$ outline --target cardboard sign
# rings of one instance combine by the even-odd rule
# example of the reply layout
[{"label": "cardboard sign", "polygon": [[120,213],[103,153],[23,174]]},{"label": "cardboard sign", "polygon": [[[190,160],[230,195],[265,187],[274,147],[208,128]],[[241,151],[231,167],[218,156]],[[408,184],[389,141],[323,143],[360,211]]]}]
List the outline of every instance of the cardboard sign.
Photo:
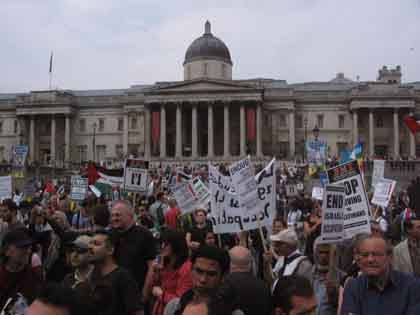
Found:
[{"label": "cardboard sign", "polygon": [[246,158],[230,165],[229,170],[230,175],[232,183],[234,188],[237,193],[237,197],[241,206],[247,214],[254,214],[259,213],[259,209],[257,209],[257,184],[254,177],[254,170],[252,166],[250,158]]},{"label": "cardboard sign", "polygon": [[382,207],[385,208],[387,207],[391,198],[396,185],[396,181],[382,178],[376,184],[373,197],[371,201],[371,203]]},{"label": "cardboard sign", "polygon": [[290,184],[285,186],[286,190],[286,193],[287,197],[293,197],[299,194],[298,193],[297,185]]},{"label": "cardboard sign", "polygon": [[80,176],[71,176],[71,187],[70,198],[73,200],[84,200],[86,197],[87,192],[88,188],[88,179]]},{"label": "cardboard sign", "polygon": [[312,198],[318,200],[323,200],[324,189],[321,187],[313,187],[312,192]]},{"label": "cardboard sign", "polygon": [[362,233],[371,233],[370,222],[370,207],[361,173],[356,159],[327,170],[329,183],[334,184],[343,184],[345,189],[344,212],[344,235],[346,239],[352,238],[355,235]]},{"label": "cardboard sign", "polygon": [[128,191],[139,192],[146,192],[148,188],[148,166],[149,162],[139,159],[126,159],[125,163],[124,172],[124,189]]},{"label": "cardboard sign", "polygon": [[275,184],[274,158],[262,171],[255,176],[257,187],[257,208],[260,211],[256,214],[249,214],[241,208],[236,192],[232,188],[232,184],[229,177],[223,175],[213,166],[209,164],[209,186],[211,194],[211,211],[210,215],[213,225],[213,231],[216,233],[234,233],[256,229],[260,226],[271,226],[276,212],[276,198],[275,194],[276,190]]},{"label": "cardboard sign", "polygon": [[344,237],[344,209],[343,209],[345,197],[345,191],[344,186],[340,185],[335,185],[327,184],[324,189],[322,209],[323,209],[322,216],[321,239],[321,243],[334,243],[341,242]]},{"label": "cardboard sign", "polygon": [[371,184],[372,188],[375,188],[378,181],[384,178],[384,174],[385,162],[384,160],[374,160],[374,166],[372,175],[372,179]]},{"label": "cardboard sign", "polygon": [[10,176],[0,176],[0,200],[9,199],[13,198],[12,197],[12,177]]}]

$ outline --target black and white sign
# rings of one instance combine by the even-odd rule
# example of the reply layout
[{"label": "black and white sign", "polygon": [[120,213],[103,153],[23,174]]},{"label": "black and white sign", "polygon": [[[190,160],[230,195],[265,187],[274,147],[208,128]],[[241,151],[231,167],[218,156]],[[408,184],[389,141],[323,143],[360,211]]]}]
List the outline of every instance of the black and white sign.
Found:
[{"label": "black and white sign", "polygon": [[321,239],[321,243],[336,243],[342,241],[344,237],[344,209],[345,191],[344,186],[340,185],[335,185],[327,184],[324,188],[323,200],[322,209],[323,209],[322,216]]},{"label": "black and white sign", "polygon": [[355,235],[362,233],[371,233],[370,222],[370,207],[361,173],[357,161],[353,160],[352,161],[345,163],[327,170],[329,183],[334,184],[343,184],[345,189],[344,212],[344,237],[347,239],[351,238]]},{"label": "black and white sign", "polygon": [[88,179],[80,176],[71,176],[71,189],[70,198],[73,200],[84,200],[86,197],[88,186]]},{"label": "black and white sign", "polygon": [[286,193],[287,197],[293,197],[298,195],[298,192],[297,185],[291,184],[289,184],[285,186],[286,190]]},{"label": "black and white sign", "polygon": [[139,159],[126,159],[124,170],[124,189],[128,191],[139,192],[146,192],[148,188],[148,171],[149,162]]},{"label": "black and white sign", "polygon": [[396,185],[396,181],[388,179],[383,178],[378,181],[377,180],[375,187],[374,193],[371,203],[386,208],[388,205],[391,198]]},{"label": "black and white sign", "polygon": [[255,175],[250,158],[246,158],[230,165],[229,170],[230,175],[231,179],[234,189],[237,193],[237,197],[241,208],[248,214],[255,214],[260,212],[257,208],[257,184],[254,177]]},{"label": "black and white sign", "polygon": [[276,202],[275,195],[276,189],[275,185],[274,158],[263,170],[254,177],[257,184],[257,205],[258,213],[254,214],[249,214],[241,207],[236,192],[231,188],[232,184],[229,177],[223,175],[213,166],[209,164],[209,186],[211,194],[211,218],[213,225],[213,231],[216,233],[235,233],[243,231],[256,229],[260,226],[271,226],[276,212]]}]

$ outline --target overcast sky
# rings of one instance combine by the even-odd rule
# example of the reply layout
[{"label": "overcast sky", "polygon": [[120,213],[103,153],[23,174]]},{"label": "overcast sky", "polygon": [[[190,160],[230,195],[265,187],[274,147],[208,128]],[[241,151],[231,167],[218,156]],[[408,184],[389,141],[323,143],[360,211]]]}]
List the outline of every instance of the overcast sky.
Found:
[{"label": "overcast sky", "polygon": [[286,80],[290,83],[312,81],[328,81],[338,72],[344,72],[350,79],[375,80],[379,67],[401,65],[404,82],[420,81],[420,0],[353,0],[349,1],[329,0],[236,0],[187,1],[175,0],[158,1],[154,0],[0,0],[0,92],[5,93],[47,89],[50,52],[54,51],[53,74],[53,87],[64,89],[92,89],[125,88],[135,84],[149,84],[159,81],[183,80],[182,62],[189,44],[203,33],[205,19],[211,20],[213,34],[223,40],[229,48],[234,65],[233,72],[234,79],[262,77]]}]

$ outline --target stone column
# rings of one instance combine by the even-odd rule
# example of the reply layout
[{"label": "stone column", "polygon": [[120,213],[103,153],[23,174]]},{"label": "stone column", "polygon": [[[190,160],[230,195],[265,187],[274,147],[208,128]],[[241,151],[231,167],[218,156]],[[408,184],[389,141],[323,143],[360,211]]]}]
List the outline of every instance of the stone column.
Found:
[{"label": "stone column", "polygon": [[245,125],[245,107],[246,106],[242,105],[240,107],[240,156],[242,156],[242,157],[246,155],[246,147],[245,149],[246,144]]},{"label": "stone column", "polygon": [[161,105],[160,120],[160,158],[166,158],[166,109],[164,104]]},{"label": "stone column", "polygon": [[[416,148],[415,137],[411,131],[409,130],[408,129],[409,137],[409,153],[410,157],[415,157],[416,155]],[[411,111],[410,115],[414,115]]]},{"label": "stone column", "polygon": [[260,103],[259,102],[256,106],[256,155],[257,157],[261,157],[263,156],[262,149],[262,104]]},{"label": "stone column", "polygon": [[370,110],[369,113],[369,156],[371,159],[374,155],[375,154],[374,149],[374,123],[373,110]]},{"label": "stone column", "polygon": [[356,109],[354,109],[353,112],[353,131],[352,129],[353,135],[353,147],[357,144],[359,140],[358,129],[358,114]]},{"label": "stone column", "polygon": [[229,158],[230,156],[230,134],[229,115],[229,104],[225,104],[224,107],[224,156],[225,158]]},{"label": "stone column", "polygon": [[51,118],[51,136],[50,153],[50,157],[51,165],[53,165],[55,164],[56,154],[56,120],[54,114]]},{"label": "stone column", "polygon": [[194,159],[198,158],[198,138],[197,119],[197,105],[194,104],[192,108],[192,128],[191,132],[192,138],[192,158]]},{"label": "stone column", "polygon": [[35,120],[34,116],[32,116],[30,117],[30,121],[29,140],[29,154],[32,162],[34,162],[36,160],[35,153]]},{"label": "stone column", "polygon": [[151,115],[150,108],[146,107],[145,110],[145,116],[144,120],[145,131],[144,135],[145,139],[144,140],[144,147],[145,145],[144,155],[146,159],[150,159],[151,157]]},{"label": "stone column", "polygon": [[128,145],[129,139],[128,141],[129,135],[129,117],[128,113],[124,113],[123,122],[123,153],[126,158],[128,155]]},{"label": "stone column", "polygon": [[400,156],[399,147],[400,147],[399,142],[399,132],[398,109],[394,109],[393,116],[393,121],[394,139],[394,159],[398,158]]},{"label": "stone column", "polygon": [[208,157],[210,158],[214,156],[214,148],[213,121],[213,106],[212,104],[208,104]]},{"label": "stone column", "polygon": [[175,157],[177,158],[181,158],[182,156],[182,116],[181,105],[179,104],[177,104],[176,111],[176,152]]},{"label": "stone column", "polygon": [[66,166],[68,167],[70,166],[71,158],[70,159],[71,145],[71,137],[70,116],[66,115],[65,118],[65,158],[64,158]]},{"label": "stone column", "polygon": [[294,158],[295,154],[295,114],[294,110],[291,110],[289,113],[289,152],[290,158]]}]

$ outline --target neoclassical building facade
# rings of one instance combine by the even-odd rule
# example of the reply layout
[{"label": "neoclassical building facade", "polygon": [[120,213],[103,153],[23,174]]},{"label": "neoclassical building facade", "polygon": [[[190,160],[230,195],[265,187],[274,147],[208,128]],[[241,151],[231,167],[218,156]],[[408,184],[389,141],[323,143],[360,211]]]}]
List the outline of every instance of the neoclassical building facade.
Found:
[{"label": "neoclassical building facade", "polygon": [[260,160],[274,156],[280,159],[302,159],[304,140],[310,138],[312,129],[316,126],[320,129],[320,137],[328,142],[330,156],[337,156],[342,149],[350,148],[357,142],[363,142],[365,156],[413,157],[420,154],[416,140],[403,123],[404,116],[420,110],[420,82],[402,83],[402,72],[400,66],[390,69],[385,66],[380,69],[376,81],[362,82],[349,80],[341,72],[328,82],[310,82],[291,84],[284,80],[260,79],[236,80],[232,78],[233,62],[228,48],[223,41],[212,34],[210,22],[206,22],[204,34],[198,38],[188,47],[183,65],[184,80],[175,82],[158,82],[148,85],[135,85],[126,89],[104,90],[62,90],[32,91],[25,93],[0,94],[0,160],[9,161],[14,144],[29,144],[29,161],[62,167],[90,160],[106,163],[121,161],[127,156],[132,155],[163,163],[182,161],[201,162],[209,160],[235,160],[248,154]]}]

